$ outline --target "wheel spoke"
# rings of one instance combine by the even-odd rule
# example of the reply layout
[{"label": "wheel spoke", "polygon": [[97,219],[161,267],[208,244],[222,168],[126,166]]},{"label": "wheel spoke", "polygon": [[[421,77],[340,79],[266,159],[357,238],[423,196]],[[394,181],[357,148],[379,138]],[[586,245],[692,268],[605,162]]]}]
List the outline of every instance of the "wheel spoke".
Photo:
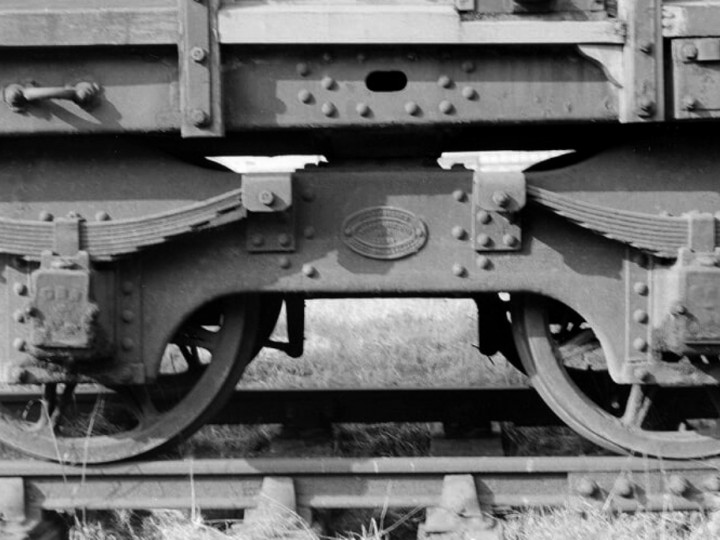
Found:
[{"label": "wheel spoke", "polygon": [[653,399],[657,391],[657,387],[648,385],[637,384],[633,384],[630,391],[623,414],[620,421],[626,426],[641,429],[646,420],[653,403]]}]

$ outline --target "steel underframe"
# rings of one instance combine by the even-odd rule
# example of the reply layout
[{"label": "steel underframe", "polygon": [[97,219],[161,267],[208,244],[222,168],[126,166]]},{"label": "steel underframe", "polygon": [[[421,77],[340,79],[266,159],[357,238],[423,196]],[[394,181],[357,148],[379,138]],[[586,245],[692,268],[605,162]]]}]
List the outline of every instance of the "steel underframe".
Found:
[{"label": "steel underframe", "polygon": [[[640,510],[655,511],[716,509],[720,506],[717,472],[720,462],[713,460],[696,463],[671,462],[637,458],[609,457],[470,457],[466,458],[378,458],[356,459],[334,458],[298,458],[164,461],[131,463],[99,467],[73,467],[33,461],[0,461],[0,480],[22,479],[27,493],[33,493],[42,509],[58,511],[81,509],[184,509],[193,508],[227,510],[256,507],[265,476],[293,478],[298,508],[324,509],[329,508],[428,507],[438,505],[444,476],[472,474],[481,506],[498,510],[514,507],[542,507],[570,505],[580,509],[593,505],[607,509],[631,512]],[[593,486],[594,495],[583,495],[589,485]]]}]

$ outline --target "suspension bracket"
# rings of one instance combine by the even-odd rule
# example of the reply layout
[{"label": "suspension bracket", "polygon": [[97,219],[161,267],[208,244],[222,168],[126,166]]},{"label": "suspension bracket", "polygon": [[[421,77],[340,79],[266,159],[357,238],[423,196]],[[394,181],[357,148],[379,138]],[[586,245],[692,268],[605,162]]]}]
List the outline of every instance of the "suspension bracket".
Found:
[{"label": "suspension bracket", "polygon": [[519,213],[526,204],[526,185],[524,173],[517,172],[487,173],[475,172],[473,180],[473,240],[475,250],[479,252],[494,251],[516,251],[521,249],[522,235]]}]

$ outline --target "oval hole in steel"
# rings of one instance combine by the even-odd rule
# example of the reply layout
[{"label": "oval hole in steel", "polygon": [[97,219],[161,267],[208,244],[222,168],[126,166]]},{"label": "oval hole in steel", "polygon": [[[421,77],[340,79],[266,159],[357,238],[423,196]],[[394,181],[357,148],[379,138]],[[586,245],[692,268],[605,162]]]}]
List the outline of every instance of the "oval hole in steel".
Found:
[{"label": "oval hole in steel", "polygon": [[395,70],[390,71],[374,71],[368,74],[365,81],[367,89],[374,92],[397,92],[403,90],[407,85],[408,80],[404,72]]}]

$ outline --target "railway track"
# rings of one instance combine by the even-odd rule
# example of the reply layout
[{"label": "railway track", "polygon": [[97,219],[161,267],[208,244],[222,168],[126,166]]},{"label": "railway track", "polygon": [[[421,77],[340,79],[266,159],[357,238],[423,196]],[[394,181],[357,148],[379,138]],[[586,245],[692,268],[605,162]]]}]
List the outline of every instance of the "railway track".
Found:
[{"label": "railway track", "polygon": [[38,461],[0,461],[0,502],[6,539],[14,531],[28,531],[39,519],[40,511],[106,510],[123,509],[184,509],[245,510],[245,526],[276,517],[277,513],[290,511],[310,527],[315,511],[327,509],[387,508],[426,509],[426,518],[420,532],[428,538],[445,539],[440,535],[466,530],[482,531],[486,538],[501,538],[500,528],[490,516],[514,508],[573,506],[579,508],[594,506],[620,511],[714,510],[720,508],[720,461],[674,462],[628,457],[477,457],[469,458],[392,458],[370,459],[326,458],[291,458],[136,462],[106,466],[72,467]]}]

